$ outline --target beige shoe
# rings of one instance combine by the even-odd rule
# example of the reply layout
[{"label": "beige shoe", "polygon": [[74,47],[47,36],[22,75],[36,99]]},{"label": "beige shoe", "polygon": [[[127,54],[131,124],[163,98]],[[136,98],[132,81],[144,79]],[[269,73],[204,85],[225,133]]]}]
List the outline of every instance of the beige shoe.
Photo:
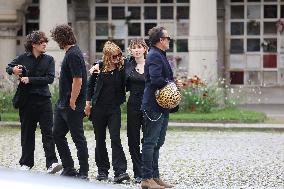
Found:
[{"label": "beige shoe", "polygon": [[146,180],[142,180],[141,185],[142,189],[164,189],[165,187],[159,185],[152,179],[148,179]]},{"label": "beige shoe", "polygon": [[153,179],[158,185],[163,186],[166,188],[170,188],[174,187],[174,186],[165,182],[160,179],[154,178],[156,179]]}]

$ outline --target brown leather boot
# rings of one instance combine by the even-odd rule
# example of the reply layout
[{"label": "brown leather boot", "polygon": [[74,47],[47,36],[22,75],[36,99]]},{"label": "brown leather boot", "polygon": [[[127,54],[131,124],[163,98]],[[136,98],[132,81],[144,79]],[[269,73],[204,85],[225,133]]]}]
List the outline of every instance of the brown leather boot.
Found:
[{"label": "brown leather boot", "polygon": [[158,185],[163,186],[166,188],[170,188],[174,187],[174,186],[165,182],[160,179],[154,178],[154,180]]},{"label": "brown leather boot", "polygon": [[148,179],[146,180],[142,180],[141,185],[142,189],[164,189],[165,187],[159,185],[152,179]]}]

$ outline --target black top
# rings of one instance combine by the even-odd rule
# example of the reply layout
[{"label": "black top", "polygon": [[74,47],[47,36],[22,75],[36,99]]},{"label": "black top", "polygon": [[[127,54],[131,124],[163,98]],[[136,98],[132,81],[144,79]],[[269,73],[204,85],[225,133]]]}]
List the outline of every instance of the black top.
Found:
[{"label": "black top", "polygon": [[78,97],[76,101],[76,110],[78,110],[83,111],[85,106],[86,97],[87,83],[87,74],[85,64],[85,62],[81,51],[77,45],[70,47],[66,53],[64,58],[62,62],[59,83],[59,98],[57,104],[59,109],[60,108],[70,107],[69,103],[71,95],[72,88],[73,78],[82,78],[82,84],[80,92]]},{"label": "black top", "polygon": [[118,73],[118,70],[113,70],[115,71],[103,72],[102,73],[102,78],[104,85],[103,85],[101,90],[100,95],[98,98],[97,104],[100,105],[119,105],[119,102],[117,102],[115,86],[115,78]]},{"label": "black top", "polygon": [[39,95],[40,96],[51,97],[51,95],[48,84],[49,84],[53,83],[55,75],[55,65],[53,57],[50,56],[45,54],[42,54],[36,58],[32,53],[28,52],[25,53],[19,56],[10,63],[8,64],[6,68],[6,72],[11,75],[13,72],[13,67],[18,65],[22,65],[27,69],[26,73],[22,76],[25,76],[29,78],[29,84],[26,85],[29,87],[29,94]]},{"label": "black top", "polygon": [[[119,70],[117,69],[113,72],[113,76],[111,76],[111,80],[107,81],[105,80],[109,77],[105,76],[108,75],[108,72],[103,72],[101,71],[98,75],[97,73],[93,74],[91,74],[88,81],[87,100],[88,101],[92,101],[92,103],[93,107],[99,103],[101,104],[103,102],[99,102],[102,98],[112,99],[114,105],[120,105],[124,102],[126,98],[125,93],[125,71],[124,67]],[[112,86],[113,88],[109,90],[114,91],[112,94],[106,90],[105,91],[105,87],[109,88]],[[107,86],[107,83],[111,84],[109,83],[112,82],[114,83],[110,86]],[[106,95],[113,95],[115,96],[110,97],[106,97]],[[100,65],[102,65],[102,61],[99,61]]]},{"label": "black top", "polygon": [[136,109],[140,109],[141,104],[145,86],[145,82],[144,73],[142,74],[136,71],[135,66],[136,68],[136,64],[135,60],[131,60],[131,61],[126,64],[128,64],[126,72],[126,88],[130,93],[130,95],[128,101],[128,105],[130,105],[136,107],[138,108]]}]

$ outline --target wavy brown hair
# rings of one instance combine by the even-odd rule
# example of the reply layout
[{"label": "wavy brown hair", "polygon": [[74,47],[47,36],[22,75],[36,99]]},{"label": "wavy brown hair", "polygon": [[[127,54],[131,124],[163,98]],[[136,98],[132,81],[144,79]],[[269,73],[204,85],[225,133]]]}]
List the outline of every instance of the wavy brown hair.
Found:
[{"label": "wavy brown hair", "polygon": [[144,56],[145,59],[148,52],[148,50],[149,48],[144,40],[145,39],[140,38],[136,38],[131,40],[128,48],[130,49],[134,49],[136,47],[134,46],[143,47],[145,49]]},{"label": "wavy brown hair", "polygon": [[77,41],[72,28],[69,25],[65,24],[64,24],[56,26],[52,31],[51,29],[51,36],[53,40],[57,42],[60,48],[62,49],[68,45],[72,45],[76,44]]},{"label": "wavy brown hair", "polygon": [[[109,67],[113,64],[112,60],[112,56],[118,54],[122,54],[120,47],[113,42],[109,41],[108,41],[104,44],[103,51],[103,57],[102,55],[103,64],[102,71],[105,72],[106,72]],[[124,60],[123,56],[121,56],[118,63],[117,67],[120,71],[123,68],[124,64]]]},{"label": "wavy brown hair", "polygon": [[48,42],[48,38],[46,36],[44,32],[40,31],[33,31],[33,32],[27,35],[26,38],[25,49],[26,52],[32,52],[33,47],[31,46],[34,44],[40,44],[42,42],[46,42],[46,43]]}]

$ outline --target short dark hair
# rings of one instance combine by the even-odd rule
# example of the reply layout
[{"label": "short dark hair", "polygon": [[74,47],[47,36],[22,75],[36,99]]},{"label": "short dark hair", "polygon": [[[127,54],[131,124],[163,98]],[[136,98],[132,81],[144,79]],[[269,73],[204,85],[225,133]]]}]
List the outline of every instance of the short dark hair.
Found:
[{"label": "short dark hair", "polygon": [[149,42],[150,46],[154,46],[159,42],[161,37],[164,35],[163,30],[165,30],[165,28],[161,26],[156,26],[152,28],[151,28],[148,33],[149,37]]},{"label": "short dark hair", "polygon": [[43,41],[44,42],[48,42],[48,38],[46,36],[44,32],[40,31],[32,31],[31,33],[26,36],[26,42],[24,46],[25,46],[26,53],[27,52],[32,52],[33,47],[31,46],[34,44],[39,44]]},{"label": "short dark hair", "polygon": [[58,43],[61,49],[68,45],[73,45],[77,43],[76,38],[74,34],[73,30],[70,26],[66,24],[56,26],[52,31],[51,29],[51,35],[52,39]]}]

